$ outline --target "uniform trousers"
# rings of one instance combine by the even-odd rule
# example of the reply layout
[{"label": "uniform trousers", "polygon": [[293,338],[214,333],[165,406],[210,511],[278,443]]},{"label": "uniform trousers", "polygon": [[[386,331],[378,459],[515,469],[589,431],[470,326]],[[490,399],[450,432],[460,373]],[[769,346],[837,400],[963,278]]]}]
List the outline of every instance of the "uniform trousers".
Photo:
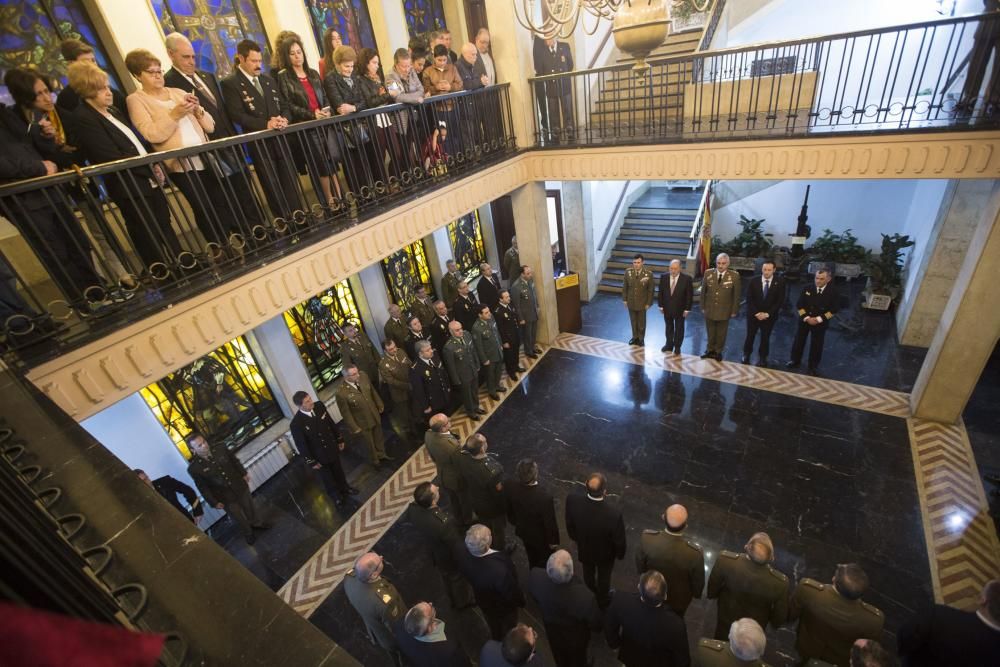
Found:
[{"label": "uniform trousers", "polygon": [[743,355],[749,357],[752,352],[754,340],[759,330],[760,333],[760,341],[758,349],[760,359],[766,359],[769,354],[769,341],[776,320],[770,317],[763,320],[759,320],[751,314],[747,319],[747,331],[744,346]]},{"label": "uniform trousers", "polygon": [[707,335],[707,352],[721,355],[724,350],[729,327],[729,319],[721,320],[712,320],[705,318],[705,324]]},{"label": "uniform trousers", "polygon": [[545,628],[557,667],[577,667],[589,664],[587,659],[589,632],[581,632],[578,625],[562,625],[545,622]]},{"label": "uniform trousers", "polygon": [[610,604],[610,583],[611,575],[614,564],[614,560],[598,563],[581,563],[583,568],[583,576],[585,584],[594,592],[597,599],[598,605],[602,610]]},{"label": "uniform trousers", "polygon": [[487,365],[483,365],[482,368],[484,372],[487,389],[488,393],[492,395],[496,395],[500,386],[500,382],[503,369],[502,369],[499,361],[492,361]]},{"label": "uniform trousers", "polygon": [[261,525],[256,510],[248,484],[242,484],[239,488],[232,488],[235,498],[232,502],[224,502],[224,510],[235,520],[242,530],[245,536],[249,536],[253,534],[252,527]]},{"label": "uniform trousers", "polygon": [[473,378],[467,381],[462,381],[458,386],[458,393],[460,397],[466,413],[470,416],[475,416],[479,407],[478,394],[478,378]]},{"label": "uniform trousers", "polygon": [[537,321],[527,321],[522,325],[520,326],[521,332],[521,341],[523,341],[524,349],[526,355],[534,355],[537,326]]},{"label": "uniform trousers", "polygon": [[373,465],[377,465],[379,460],[386,457],[386,451],[384,447],[384,438],[382,430],[381,423],[377,423],[370,428],[359,431],[355,436],[360,440],[366,444],[370,452]]},{"label": "uniform trousers", "polygon": [[512,343],[510,348],[503,348],[503,358],[505,369],[509,377],[513,378],[517,375],[519,366],[519,349],[520,345]]},{"label": "uniform trousers", "polygon": [[665,330],[666,338],[666,348],[679,350],[682,345],[685,333],[685,325],[686,319],[681,315],[675,316],[671,316],[664,313]]},{"label": "uniform trousers", "polygon": [[409,396],[405,397],[407,398],[392,401],[392,420],[402,441],[409,443],[419,440],[418,434],[417,425],[411,410]]},{"label": "uniform trousers", "polygon": [[808,361],[808,368],[813,369],[818,367],[821,361],[827,324],[810,325],[800,321],[793,344],[791,354],[791,360],[796,363],[800,363],[802,358],[807,337],[810,338],[810,345]]},{"label": "uniform trousers", "polygon": [[640,340],[644,340],[646,327],[646,317],[647,313],[646,309],[636,310],[629,308],[628,310],[632,334],[632,339]]},{"label": "uniform trousers", "polygon": [[318,470],[313,469],[320,479],[328,495],[334,498],[340,497],[346,499],[349,494],[348,490],[349,486],[343,470],[342,463],[338,460],[334,463],[322,463]]}]

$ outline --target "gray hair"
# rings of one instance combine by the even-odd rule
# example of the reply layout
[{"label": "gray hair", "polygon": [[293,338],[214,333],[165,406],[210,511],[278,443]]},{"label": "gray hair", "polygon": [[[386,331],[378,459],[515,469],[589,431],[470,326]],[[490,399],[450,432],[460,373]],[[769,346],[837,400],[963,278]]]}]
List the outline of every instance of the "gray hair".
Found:
[{"label": "gray hair", "polygon": [[674,259],[670,261],[670,266],[672,266],[676,263],[679,267],[681,265],[681,261],[677,259]]},{"label": "gray hair", "polygon": [[359,368],[357,366],[353,365],[345,365],[342,370],[342,376],[346,377],[350,372],[351,370]]},{"label": "gray hair", "polygon": [[420,340],[416,342],[414,347],[415,351],[418,355],[424,350],[431,347],[431,343],[426,340]]},{"label": "gray hair", "polygon": [[486,268],[492,268],[490,264],[487,262],[484,262],[480,263],[479,268],[482,270]]},{"label": "gray hair", "polygon": [[492,534],[489,528],[482,524],[476,524],[468,529],[464,541],[467,549],[471,555],[476,556],[484,555],[489,550],[492,540]]},{"label": "gray hair", "polygon": [[766,636],[759,623],[750,618],[742,618],[732,623],[728,636],[732,653],[739,659],[745,661],[752,661],[760,659],[766,649]]},{"label": "gray hair", "polygon": [[165,36],[164,41],[165,46],[168,52],[176,51],[182,45],[191,43],[189,39],[184,35],[178,32],[173,32]]},{"label": "gray hair", "polygon": [[574,566],[572,557],[567,550],[561,549],[552,553],[548,559],[546,566],[546,572],[549,578],[553,583],[560,584],[568,583],[572,579],[574,572]]},{"label": "gray hair", "polygon": [[720,253],[716,256],[716,260],[723,258],[730,259],[730,256],[726,253]]},{"label": "gray hair", "polygon": [[433,620],[433,615],[429,613],[429,604],[425,602],[420,602],[409,609],[404,618],[404,629],[409,636],[418,637],[426,634],[430,625]]}]

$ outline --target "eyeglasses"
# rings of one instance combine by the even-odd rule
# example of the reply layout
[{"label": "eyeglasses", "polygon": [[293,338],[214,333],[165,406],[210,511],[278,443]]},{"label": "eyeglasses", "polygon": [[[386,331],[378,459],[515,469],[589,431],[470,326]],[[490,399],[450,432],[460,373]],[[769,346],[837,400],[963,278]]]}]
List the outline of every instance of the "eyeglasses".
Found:
[{"label": "eyeglasses", "polygon": [[163,76],[163,71],[161,70],[145,70],[145,74],[146,73],[152,76],[157,77]]}]

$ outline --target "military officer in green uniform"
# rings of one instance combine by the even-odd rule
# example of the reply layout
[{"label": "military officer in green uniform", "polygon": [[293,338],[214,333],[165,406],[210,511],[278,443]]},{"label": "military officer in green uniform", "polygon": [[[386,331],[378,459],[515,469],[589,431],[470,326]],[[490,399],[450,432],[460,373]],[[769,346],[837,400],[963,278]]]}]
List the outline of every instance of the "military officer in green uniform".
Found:
[{"label": "military officer in green uniform", "polygon": [[388,308],[389,319],[385,323],[383,329],[385,339],[390,339],[394,341],[399,349],[403,350],[409,331],[408,327],[404,320],[403,315],[400,307],[396,304],[391,304]]},{"label": "military officer in green uniform", "polygon": [[508,288],[510,288],[520,275],[521,271],[521,266],[517,241],[516,235],[511,238],[511,247],[505,252],[502,264],[504,275],[507,279]]},{"label": "military officer in green uniform", "polygon": [[381,423],[381,414],[384,409],[384,404],[372,385],[367,375],[353,365],[342,369],[343,379],[335,391],[335,400],[344,422],[352,435],[364,441],[370,452],[372,465],[378,468],[382,460],[394,460],[386,454]]},{"label": "military officer in green uniform", "polygon": [[761,659],[766,647],[766,635],[760,625],[751,618],[742,618],[731,624],[727,641],[704,638],[700,639],[694,655],[694,664],[698,667],[768,667]]},{"label": "military officer in green uniform", "polygon": [[423,327],[426,329],[434,318],[434,310],[432,302],[428,295],[425,287],[421,285],[416,288],[414,294],[414,298],[410,305],[410,312],[419,318]]},{"label": "military officer in green uniform", "polygon": [[225,510],[239,525],[243,532],[247,543],[252,545],[255,541],[254,529],[262,529],[267,527],[259,520],[249,487],[249,474],[234,453],[222,445],[210,446],[201,433],[193,432],[185,439],[193,455],[187,471],[207,504],[221,510]]},{"label": "military officer in green uniform", "polygon": [[497,325],[493,318],[490,306],[480,303],[478,317],[472,329],[472,334],[478,357],[485,370],[487,389],[490,399],[499,400],[499,394],[507,391],[500,385],[502,370],[503,353],[502,344]]},{"label": "military officer in green uniform", "polygon": [[378,367],[380,355],[366,334],[360,332],[356,325],[349,323],[342,327],[345,337],[340,346],[340,350],[343,367],[354,366],[367,375],[369,380],[378,383]]},{"label": "military officer in green uniform", "polygon": [[721,361],[728,332],[729,320],[738,314],[741,297],[741,282],[739,274],[733,270],[729,269],[730,259],[727,254],[721,253],[717,256],[715,269],[707,270],[703,276],[700,299],[701,309],[704,317],[707,336],[707,348],[701,358],[713,358]]},{"label": "military officer in green uniform", "polygon": [[525,264],[521,269],[520,275],[510,288],[515,311],[519,314],[520,337],[526,356],[535,359],[540,351],[535,345],[539,311],[533,281],[533,269]]},{"label": "military officer in green uniform", "polygon": [[401,664],[393,627],[403,618],[408,608],[395,586],[382,576],[384,565],[382,557],[375,552],[368,552],[359,557],[344,578],[344,590],[351,605],[363,620],[371,641],[389,653],[396,664]]},{"label": "military officer in green uniform", "polygon": [[881,640],[885,616],[879,609],[861,600],[868,587],[868,576],[858,564],[850,563],[837,566],[831,584],[823,584],[809,578],[803,578],[797,586],[791,601],[790,620],[798,619],[796,648],[803,662],[813,659],[836,665],[849,665],[851,648],[857,639]]},{"label": "military officer in green uniform", "polygon": [[667,603],[682,619],[693,598],[701,598],[705,583],[705,570],[704,557],[701,546],[682,536],[689,516],[685,506],[675,504],[666,509],[663,516],[666,526],[665,530],[643,530],[635,557],[637,571],[641,573],[651,569],[660,572],[667,582]]},{"label": "military officer in green uniform", "polygon": [[450,338],[444,346],[443,355],[445,365],[449,373],[452,385],[458,387],[466,413],[472,421],[479,421],[479,415],[487,413],[479,407],[478,394],[478,373],[481,365],[471,333],[464,332],[460,322],[454,321],[449,323]]},{"label": "military officer in green uniform", "polygon": [[410,360],[404,351],[392,339],[388,339],[382,343],[384,354],[379,363],[379,371],[381,380],[388,388],[390,399],[392,403],[392,416],[401,440],[419,445],[419,435],[414,423],[410,407],[411,387],[409,380],[409,376],[412,365]]},{"label": "military officer in green uniform", "polygon": [[745,546],[743,555],[727,551],[721,551],[709,577],[707,592],[708,598],[717,599],[717,621],[714,639],[726,640],[732,622],[745,617],[753,618],[763,628],[769,623],[776,628],[786,622],[788,611],[788,577],[772,567],[774,550],[772,541],[766,533],[761,532],[753,535]]},{"label": "military officer in green uniform", "polygon": [[450,311],[458,295],[458,284],[464,280],[462,275],[459,271],[456,263],[453,259],[449,259],[446,263],[446,274],[442,277],[441,284],[441,298]]},{"label": "military officer in green uniform", "polygon": [[643,346],[646,326],[646,313],[652,303],[655,289],[655,284],[652,271],[644,266],[644,257],[640,254],[636,254],[632,261],[632,266],[625,270],[622,292],[622,298],[628,310],[632,335],[629,344]]}]

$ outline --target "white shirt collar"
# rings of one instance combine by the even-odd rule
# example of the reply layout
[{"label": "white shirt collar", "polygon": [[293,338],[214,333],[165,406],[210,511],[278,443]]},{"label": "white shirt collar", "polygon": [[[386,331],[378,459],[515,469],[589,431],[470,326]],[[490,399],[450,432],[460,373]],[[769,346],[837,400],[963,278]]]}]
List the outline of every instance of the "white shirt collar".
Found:
[{"label": "white shirt collar", "polygon": [[1000,625],[990,620],[982,611],[981,609],[976,612],[977,617],[985,624],[992,629],[996,631],[1000,631]]},{"label": "white shirt collar", "polygon": [[245,78],[252,84],[255,78],[259,79],[259,75],[256,77],[247,73],[242,67],[237,66],[238,71],[242,73]]},{"label": "white shirt collar", "polygon": [[304,409],[300,408],[299,411],[304,414],[310,416],[308,417],[312,417],[314,416],[314,412],[312,411],[308,411]]},{"label": "white shirt collar", "polygon": [[497,551],[491,548],[490,548],[483,554],[478,555],[474,555],[474,557],[479,558],[481,558],[487,556],[491,554],[498,553]]}]

